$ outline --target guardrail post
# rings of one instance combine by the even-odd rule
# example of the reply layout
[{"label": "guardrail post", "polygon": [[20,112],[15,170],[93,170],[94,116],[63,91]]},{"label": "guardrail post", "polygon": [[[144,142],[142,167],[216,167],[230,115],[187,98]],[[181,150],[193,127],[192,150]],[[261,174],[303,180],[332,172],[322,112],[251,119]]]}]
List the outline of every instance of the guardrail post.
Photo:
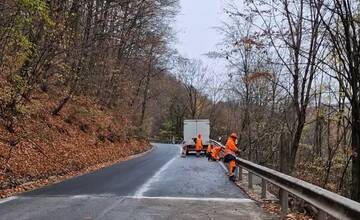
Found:
[{"label": "guardrail post", "polygon": [[248,187],[249,189],[253,189],[253,185],[252,174],[249,170],[248,173]]},{"label": "guardrail post", "polygon": [[280,195],[281,211],[281,216],[282,220],[287,214],[288,210],[288,192],[282,189],[280,189]]},{"label": "guardrail post", "polygon": [[327,213],[322,210],[319,210],[318,216],[318,220],[327,220]]},{"label": "guardrail post", "polygon": [[262,186],[261,197],[262,199],[266,199],[266,195],[267,189],[266,180],[264,179],[262,179],[261,188]]},{"label": "guardrail post", "polygon": [[242,181],[242,167],[240,166],[238,166],[238,170],[239,168],[238,173],[238,180],[241,181]]}]

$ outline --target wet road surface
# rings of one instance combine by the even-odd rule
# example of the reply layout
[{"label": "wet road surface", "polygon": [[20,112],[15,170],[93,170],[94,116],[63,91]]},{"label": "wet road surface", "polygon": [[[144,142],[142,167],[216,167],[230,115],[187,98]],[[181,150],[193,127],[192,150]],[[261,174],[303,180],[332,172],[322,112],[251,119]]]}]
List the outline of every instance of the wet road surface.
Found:
[{"label": "wet road surface", "polygon": [[95,172],[78,177],[4,200],[0,200],[0,219],[50,219],[54,220],[61,219],[172,219],[268,219],[254,202],[249,199],[242,191],[226,178],[225,172],[217,162],[209,162],[204,158],[189,157],[185,158],[180,158],[180,147],[176,145],[154,144],[154,150],[143,156],[132,159]]}]

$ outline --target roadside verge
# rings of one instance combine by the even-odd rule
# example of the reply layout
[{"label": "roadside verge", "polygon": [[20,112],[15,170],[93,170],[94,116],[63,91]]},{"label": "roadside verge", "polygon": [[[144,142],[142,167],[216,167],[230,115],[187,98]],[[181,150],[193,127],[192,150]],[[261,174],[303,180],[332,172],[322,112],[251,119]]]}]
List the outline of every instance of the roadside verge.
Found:
[{"label": "roadside verge", "polygon": [[1,197],[0,203],[11,197],[21,193],[33,190],[49,185],[57,183],[76,177],[97,171],[101,169],[106,168],[115,164],[134,159],[143,156],[152,152],[156,147],[148,143],[147,142],[146,146],[141,147],[146,151],[139,153],[137,153],[119,158],[118,159],[96,164],[91,166],[85,167],[83,169],[74,171],[70,171],[66,173],[59,175],[54,175],[44,178],[36,180],[23,183],[11,188],[0,190],[0,199]]}]

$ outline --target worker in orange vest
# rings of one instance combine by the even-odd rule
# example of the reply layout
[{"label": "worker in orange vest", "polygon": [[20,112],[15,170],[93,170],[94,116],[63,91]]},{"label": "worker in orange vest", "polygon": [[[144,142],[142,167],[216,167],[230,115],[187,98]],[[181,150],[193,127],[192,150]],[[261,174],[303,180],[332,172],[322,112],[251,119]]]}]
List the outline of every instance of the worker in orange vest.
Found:
[{"label": "worker in orange vest", "polygon": [[195,148],[196,152],[196,156],[199,157],[200,157],[200,154],[203,147],[201,134],[198,134],[198,137],[196,139]]},{"label": "worker in orange vest", "polygon": [[213,148],[212,148],[210,156],[210,159],[216,161],[220,159],[219,153],[221,152],[222,148],[223,147],[217,146]]},{"label": "worker in orange vest", "polygon": [[211,152],[212,148],[211,144],[209,142],[206,153],[206,157],[207,157],[209,161],[211,157]]},{"label": "worker in orange vest", "polygon": [[236,153],[240,151],[239,150],[236,146],[236,143],[235,143],[238,137],[237,137],[236,133],[232,133],[228,138],[225,146],[224,157],[224,162],[227,163],[228,163],[228,175],[230,180],[235,181],[235,177],[234,174],[233,174],[236,168]]}]

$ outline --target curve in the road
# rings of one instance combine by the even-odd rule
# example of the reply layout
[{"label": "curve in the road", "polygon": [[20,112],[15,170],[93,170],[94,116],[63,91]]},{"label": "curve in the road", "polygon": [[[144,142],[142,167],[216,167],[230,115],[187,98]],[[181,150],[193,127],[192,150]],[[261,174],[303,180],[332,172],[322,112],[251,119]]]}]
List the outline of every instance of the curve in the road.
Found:
[{"label": "curve in the road", "polygon": [[170,145],[156,144],[153,151],[143,156],[132,159],[97,171],[92,173],[70,179],[66,181],[26,193],[22,194],[22,196],[56,196],[79,195],[106,195],[127,196],[132,195],[166,163],[179,154],[179,147]]}]

